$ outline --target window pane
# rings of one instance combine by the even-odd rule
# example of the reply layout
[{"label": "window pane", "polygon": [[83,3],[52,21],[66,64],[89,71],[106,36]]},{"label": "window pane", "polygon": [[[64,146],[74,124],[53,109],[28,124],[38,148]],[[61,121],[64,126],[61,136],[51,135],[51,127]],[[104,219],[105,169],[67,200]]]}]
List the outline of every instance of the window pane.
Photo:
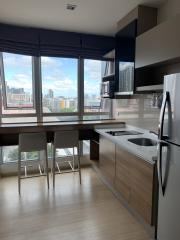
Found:
[{"label": "window pane", "polygon": [[47,113],[54,112],[52,113],[65,112],[77,112],[78,100],[78,59],[66,58],[45,57],[41,57],[42,84],[43,107],[43,112]]},{"label": "window pane", "polygon": [[2,119],[2,123],[10,123],[14,124],[19,123],[33,123],[37,122],[37,117],[3,117]]},{"label": "window pane", "polygon": [[5,86],[4,102],[8,106],[3,106],[5,107],[21,109],[22,108],[33,108],[33,90],[32,69],[32,57],[30,56],[21,55],[8,53],[3,53],[4,75],[5,79],[4,88]]},{"label": "window pane", "polygon": [[53,123],[51,122],[56,122],[63,121],[61,122],[65,121],[63,122],[70,121],[78,121],[79,119],[79,117],[75,115],[76,116],[44,116],[43,118],[43,122],[48,122]]},{"label": "window pane", "polygon": [[101,112],[101,81],[102,75],[101,73],[102,61],[96,60],[89,60],[85,59],[84,62],[84,111],[87,112]]}]

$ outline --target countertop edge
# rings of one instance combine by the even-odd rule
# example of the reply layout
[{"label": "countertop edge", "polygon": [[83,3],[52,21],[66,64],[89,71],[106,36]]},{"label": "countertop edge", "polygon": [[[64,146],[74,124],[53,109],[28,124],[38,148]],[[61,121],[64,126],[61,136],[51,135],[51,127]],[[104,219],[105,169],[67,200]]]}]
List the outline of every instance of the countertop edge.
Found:
[{"label": "countertop edge", "polygon": [[125,150],[134,155],[138,157],[139,158],[140,158],[148,163],[152,164],[153,165],[154,165],[156,161],[152,159],[153,160],[149,160],[141,155],[142,154],[138,154],[131,149],[127,147],[123,146],[119,143],[118,142],[116,139],[113,139],[107,135],[108,134],[102,132],[101,129],[95,129],[95,131],[109,140],[115,144],[116,144]]}]

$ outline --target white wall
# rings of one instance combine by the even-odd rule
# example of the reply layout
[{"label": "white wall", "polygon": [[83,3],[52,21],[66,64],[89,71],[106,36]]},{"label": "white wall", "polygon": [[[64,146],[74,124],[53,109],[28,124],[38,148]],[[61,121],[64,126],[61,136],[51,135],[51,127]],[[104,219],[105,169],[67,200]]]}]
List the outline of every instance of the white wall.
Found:
[{"label": "white wall", "polygon": [[180,0],[167,0],[165,3],[160,6],[158,14],[158,23],[160,23],[167,20],[172,17],[178,15],[176,14],[180,13]]}]

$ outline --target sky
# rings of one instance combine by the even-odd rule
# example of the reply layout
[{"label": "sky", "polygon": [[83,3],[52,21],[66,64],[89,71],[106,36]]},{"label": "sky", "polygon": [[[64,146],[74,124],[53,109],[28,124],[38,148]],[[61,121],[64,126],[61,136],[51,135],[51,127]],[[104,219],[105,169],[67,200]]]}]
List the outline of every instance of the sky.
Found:
[{"label": "sky", "polygon": [[[48,90],[51,89],[54,91],[54,96],[59,97],[57,96],[72,97],[77,97],[77,65],[78,63],[76,59],[61,58],[47,57],[41,57],[42,81],[42,87],[43,95],[47,94]],[[20,88],[24,88],[25,91],[32,93],[32,69],[31,65],[32,61],[31,57],[27,56],[20,55],[7,53],[3,53],[3,57],[5,74],[5,79],[9,87]],[[94,60],[85,60],[84,72],[85,72],[84,78],[85,94],[94,95],[100,95],[101,70],[101,62]]]}]

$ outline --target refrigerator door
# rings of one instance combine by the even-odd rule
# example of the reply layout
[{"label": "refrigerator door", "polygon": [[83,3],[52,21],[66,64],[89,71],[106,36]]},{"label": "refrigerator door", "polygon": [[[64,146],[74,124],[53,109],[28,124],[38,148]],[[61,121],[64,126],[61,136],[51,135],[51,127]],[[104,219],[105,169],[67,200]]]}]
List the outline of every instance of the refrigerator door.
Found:
[{"label": "refrigerator door", "polygon": [[161,148],[161,154],[158,156],[161,156],[161,164],[159,164],[160,159],[158,157],[158,168],[159,182],[160,180],[164,189],[164,193],[160,186],[159,191],[159,196],[158,217],[157,240],[179,240],[180,238],[180,181],[180,147],[170,144],[162,143]]},{"label": "refrigerator door", "polygon": [[[174,74],[165,76],[164,81],[164,101],[165,106],[164,110],[162,105],[160,122],[160,127],[162,127],[162,133],[160,137],[159,136],[160,140],[167,140],[172,143],[176,144],[180,146],[180,96],[180,73],[176,74]],[[163,113],[163,109],[164,111],[164,116]]]}]

